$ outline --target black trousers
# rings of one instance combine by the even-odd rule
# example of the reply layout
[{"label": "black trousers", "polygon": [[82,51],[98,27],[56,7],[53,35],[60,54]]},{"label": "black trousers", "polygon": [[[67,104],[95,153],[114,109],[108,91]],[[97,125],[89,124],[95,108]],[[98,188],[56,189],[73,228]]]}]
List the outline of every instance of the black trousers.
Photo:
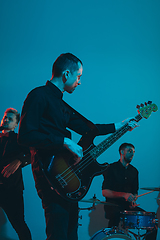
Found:
[{"label": "black trousers", "polygon": [[78,236],[77,232],[78,226],[78,203],[76,202],[70,202],[66,200],[58,194],[55,190],[51,190],[50,183],[49,185],[48,181],[44,175],[39,164],[39,158],[38,154],[32,154],[32,166],[33,174],[38,195],[41,198],[42,202],[42,206],[44,210],[46,223],[46,231],[47,239],[45,240],[78,240]]},{"label": "black trousers", "polygon": [[[109,219],[108,227],[110,228],[113,227],[118,227],[119,224],[121,219],[121,216],[120,212],[124,212],[125,210],[128,211],[138,211],[136,212],[140,211],[145,212],[142,208],[136,207],[132,209],[128,208],[130,207],[125,208],[118,206],[120,207],[106,206],[105,207],[105,216],[108,220]],[[145,239],[148,240],[156,240],[157,232],[157,227],[155,224],[155,228],[150,230],[147,230],[147,233]]]},{"label": "black trousers", "polygon": [[40,190],[42,191],[38,191],[38,196],[42,199],[42,203],[45,213],[46,226],[46,230],[47,240],[78,240],[77,230],[78,228],[78,204],[76,201],[75,203],[69,202],[64,199],[53,190],[48,191],[44,191]]},{"label": "black trousers", "polygon": [[31,240],[31,234],[29,229],[24,219],[24,208],[23,191],[16,190],[12,189],[4,189],[4,187],[2,186],[0,186],[0,207],[3,209],[7,216],[11,224],[17,233],[20,240]]}]

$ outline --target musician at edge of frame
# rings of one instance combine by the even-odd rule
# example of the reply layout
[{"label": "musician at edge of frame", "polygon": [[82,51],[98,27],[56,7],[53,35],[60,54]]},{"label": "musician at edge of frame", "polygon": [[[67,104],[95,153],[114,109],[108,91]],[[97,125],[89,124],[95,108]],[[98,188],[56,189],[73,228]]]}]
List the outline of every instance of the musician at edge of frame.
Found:
[{"label": "musician at edge of frame", "polygon": [[70,129],[81,135],[83,135],[91,131],[96,132],[95,136],[104,135],[115,132],[118,128],[122,127],[126,123],[130,126],[130,130],[137,126],[136,121],[129,119],[120,123],[110,124],[94,124],[88,120],[84,119],[65,103],[62,98],[64,92],[73,93],[77,86],[81,84],[80,80],[82,75],[83,67],[82,61],[74,55],[70,53],[64,53],[59,56],[54,63],[52,69],[52,76],[51,80],[46,82],[46,85],[35,88],[29,93],[23,105],[18,136],[18,142],[23,145],[29,146],[31,153],[31,161],[33,174],[38,195],[41,198],[43,207],[45,212],[47,240],[74,240],[78,239],[77,229],[78,227],[78,202],[71,202],[65,199],[55,190],[49,184],[41,168],[41,161],[44,167],[50,163],[46,160],[51,156],[62,152],[67,149],[67,151],[71,153],[76,164],[83,158],[83,148],[71,140],[71,133],[66,128]]},{"label": "musician at edge of frame", "polygon": [[[115,204],[115,206],[104,205],[105,218],[109,220],[108,227],[110,228],[114,227],[118,227],[122,216],[122,220],[123,218],[122,213],[125,211],[146,212],[142,208],[138,207],[139,205],[136,201],[138,194],[139,184],[138,175],[138,171],[131,163],[132,160],[135,153],[135,148],[133,144],[129,143],[122,143],[119,148],[120,159],[116,162],[111,163],[105,172],[103,173],[104,179],[102,186],[102,195],[106,198],[106,202]],[[151,230],[147,230],[147,233],[145,237],[146,240],[156,240],[157,232],[157,228],[156,223]]]}]

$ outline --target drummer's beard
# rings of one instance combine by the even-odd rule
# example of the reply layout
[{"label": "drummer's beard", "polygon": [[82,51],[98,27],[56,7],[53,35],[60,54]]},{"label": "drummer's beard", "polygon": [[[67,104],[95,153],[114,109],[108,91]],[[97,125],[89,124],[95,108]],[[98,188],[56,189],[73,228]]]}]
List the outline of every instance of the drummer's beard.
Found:
[{"label": "drummer's beard", "polygon": [[133,157],[127,158],[124,157],[125,162],[127,163],[131,163]]}]

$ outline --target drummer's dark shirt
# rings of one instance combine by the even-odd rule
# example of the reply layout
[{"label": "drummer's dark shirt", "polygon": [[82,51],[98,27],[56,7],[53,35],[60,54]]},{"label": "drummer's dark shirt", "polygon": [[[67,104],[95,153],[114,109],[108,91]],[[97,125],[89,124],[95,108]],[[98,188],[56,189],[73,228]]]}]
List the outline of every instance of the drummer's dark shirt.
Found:
[{"label": "drummer's dark shirt", "polygon": [[[102,189],[107,189],[119,192],[123,192],[135,194],[138,194],[138,190],[139,186],[138,181],[138,170],[134,167],[130,163],[126,169],[119,160],[119,161],[113,163],[109,165],[109,166],[105,172],[104,175],[104,179],[102,187]],[[115,204],[123,207],[124,208],[128,208],[129,204],[124,198],[106,198],[107,203],[108,202],[115,203]]]},{"label": "drummer's dark shirt", "polygon": [[[102,187],[102,189],[107,189],[120,192],[125,192],[134,194],[138,194],[139,185],[138,180],[138,171],[135,167],[130,164],[129,164],[128,168],[125,168],[120,161],[116,162],[115,162],[111,164],[110,164],[108,168],[104,174],[104,179]],[[119,226],[119,223],[122,216],[122,220],[124,217],[121,213],[122,213],[126,210],[127,211],[131,211],[144,212],[143,208],[137,207],[133,208],[135,209],[131,209],[129,205],[129,202],[127,201],[123,198],[106,198],[106,201],[112,203],[116,204],[117,206],[104,205],[105,215],[105,217],[109,220],[108,225],[108,227],[112,227]],[[157,235],[157,227],[154,227],[156,228],[150,230],[150,229],[147,230],[147,234],[145,238],[147,240],[155,240]]]}]

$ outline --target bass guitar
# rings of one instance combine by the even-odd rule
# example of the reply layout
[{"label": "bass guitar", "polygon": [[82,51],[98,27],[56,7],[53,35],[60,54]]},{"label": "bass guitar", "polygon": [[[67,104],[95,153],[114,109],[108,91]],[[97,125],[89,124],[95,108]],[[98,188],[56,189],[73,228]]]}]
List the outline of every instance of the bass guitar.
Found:
[{"label": "bass guitar", "polygon": [[[92,181],[94,177],[99,175],[103,173],[108,167],[108,163],[100,164],[95,160],[131,128],[130,127],[127,122],[126,124],[122,126],[122,127],[112,134],[99,144],[96,146],[92,143],[95,136],[94,131],[89,135],[82,137],[78,144],[82,146],[84,151],[83,153],[83,157],[80,162],[76,164],[73,162],[72,155],[67,151],[51,157],[49,160],[49,164],[47,169],[43,168],[42,169],[50,184],[52,189],[56,190],[63,198],[67,200],[72,202],[79,201],[85,196],[88,191]],[[147,119],[151,114],[152,112],[156,112],[158,109],[158,107],[150,101],[144,105],[137,106],[138,110],[138,114],[135,118],[136,122],[139,122],[143,118]],[[89,138],[90,143],[87,142]]]}]

